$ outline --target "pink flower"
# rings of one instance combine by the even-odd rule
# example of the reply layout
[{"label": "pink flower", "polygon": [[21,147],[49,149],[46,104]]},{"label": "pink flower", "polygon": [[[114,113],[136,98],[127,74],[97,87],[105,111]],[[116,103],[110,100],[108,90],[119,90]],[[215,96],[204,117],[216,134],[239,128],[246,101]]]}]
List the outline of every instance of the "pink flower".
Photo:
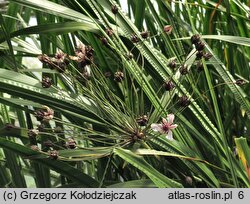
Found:
[{"label": "pink flower", "polygon": [[159,124],[154,123],[152,124],[151,125],[152,130],[156,132],[160,132],[162,134],[167,134],[166,138],[170,140],[173,140],[172,130],[176,128],[178,125],[173,123],[175,117],[174,114],[169,114],[168,113],[167,118],[162,118],[162,122]]}]

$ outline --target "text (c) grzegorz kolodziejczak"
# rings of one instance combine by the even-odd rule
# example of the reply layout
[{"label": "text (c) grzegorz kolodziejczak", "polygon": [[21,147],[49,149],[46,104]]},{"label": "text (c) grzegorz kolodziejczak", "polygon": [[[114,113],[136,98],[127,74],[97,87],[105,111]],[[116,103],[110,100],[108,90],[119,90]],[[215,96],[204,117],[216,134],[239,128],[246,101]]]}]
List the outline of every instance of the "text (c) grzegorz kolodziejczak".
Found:
[{"label": "text (c) grzegorz kolodziejczak", "polygon": [[83,191],[76,190],[72,190],[66,193],[51,193],[53,192],[46,193],[37,193],[25,191],[20,192],[20,198],[23,200],[27,199],[30,200],[38,200],[36,199],[48,201],[55,200],[107,200],[111,201],[116,200],[135,200],[137,199],[136,194],[134,191],[126,192],[103,191],[87,191],[83,190]]}]

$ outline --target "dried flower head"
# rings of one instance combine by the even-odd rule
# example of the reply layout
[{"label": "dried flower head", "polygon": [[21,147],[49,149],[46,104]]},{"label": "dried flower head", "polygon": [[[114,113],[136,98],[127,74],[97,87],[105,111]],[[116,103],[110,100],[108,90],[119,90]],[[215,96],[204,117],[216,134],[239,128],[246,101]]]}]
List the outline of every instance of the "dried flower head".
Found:
[{"label": "dried flower head", "polygon": [[132,34],[130,39],[132,39],[130,40],[134,43],[138,43],[140,40],[136,34]]},{"label": "dried flower head", "polygon": [[69,60],[67,54],[63,53],[62,51],[58,51],[55,55],[55,56],[56,57],[52,58],[51,59],[53,65],[52,67],[56,69],[58,72],[63,73],[66,69],[67,65],[69,64]]},{"label": "dried flower head", "polygon": [[169,35],[170,33],[171,35],[171,33],[173,29],[174,28],[170,25],[165,25],[167,26],[164,26],[163,30],[165,33]]},{"label": "dried flower head", "polygon": [[133,54],[130,52],[126,54],[126,58],[129,60],[133,59],[134,55],[133,57]]},{"label": "dried flower head", "polygon": [[198,51],[196,54],[196,60],[199,60],[203,57],[204,53],[203,51]]},{"label": "dried flower head", "polygon": [[39,131],[36,129],[29,129],[28,131],[28,135],[30,138],[34,138],[38,135]]},{"label": "dried flower head", "polygon": [[209,60],[212,56],[212,54],[210,53],[204,53],[203,56],[206,61]]},{"label": "dried flower head", "polygon": [[177,128],[178,125],[176,124],[174,124],[174,118],[175,118],[174,114],[168,114],[166,118],[162,118],[162,122],[159,124],[155,123],[151,124],[151,126],[152,130],[156,132],[160,132],[162,134],[167,134],[166,138],[170,140],[173,140],[173,136],[172,131],[173,129]]},{"label": "dried flower head", "polygon": [[184,95],[180,97],[179,100],[179,105],[183,107],[186,107],[191,103],[189,99],[186,95]]},{"label": "dried flower head", "polygon": [[108,45],[108,41],[106,37],[101,37],[100,39],[103,45],[107,46]]},{"label": "dried flower head", "polygon": [[58,159],[59,153],[59,152],[55,150],[51,150],[49,153],[49,157],[54,160]]},{"label": "dried flower head", "polygon": [[183,75],[189,74],[188,73],[188,69],[187,65],[181,65],[179,68],[180,73]]},{"label": "dried flower head", "polygon": [[48,65],[50,62],[51,64],[51,60],[50,57],[49,57],[45,54],[41,54],[43,55],[39,55],[38,58],[42,63]]},{"label": "dried flower head", "polygon": [[112,29],[106,29],[105,31],[110,38],[114,33]]},{"label": "dried flower head", "polygon": [[62,61],[65,61],[66,57],[67,59],[67,54],[62,52],[62,51],[59,50],[55,55],[55,58]]},{"label": "dried flower head", "polygon": [[140,116],[140,117],[136,119],[136,123],[137,122],[139,126],[146,126],[148,122],[148,116],[146,115],[142,115],[144,116]]},{"label": "dried flower head", "polygon": [[141,37],[144,39],[148,38],[149,36],[149,31],[144,31],[140,33]]},{"label": "dried flower head", "polygon": [[132,134],[131,136],[133,141],[141,140],[145,138],[145,134],[142,132],[138,130],[135,130]]},{"label": "dried flower head", "polygon": [[111,10],[113,14],[117,14],[118,12],[118,7],[116,5],[112,5],[111,8]]},{"label": "dried flower head", "polygon": [[52,79],[49,77],[44,77],[43,76],[42,81],[41,83],[43,88],[50,88],[52,84]]},{"label": "dried flower head", "polygon": [[76,147],[76,141],[72,138],[68,138],[68,141],[66,142],[66,146],[70,148],[71,149],[75,149]]},{"label": "dried flower head", "polygon": [[164,82],[164,85],[163,85],[166,90],[167,91],[171,91],[175,86],[175,84],[170,80],[168,80]]},{"label": "dried flower head", "polygon": [[44,54],[45,55],[39,55],[38,58],[41,62],[48,66],[51,69],[55,69],[61,73],[63,73],[64,72],[66,68],[69,63],[69,60],[67,54],[63,53],[62,51],[58,51],[55,55],[55,57],[48,57],[48,56]]},{"label": "dried flower head", "polygon": [[114,76],[114,80],[117,82],[121,82],[124,78],[124,73],[120,71],[116,71],[118,72],[115,72]]},{"label": "dried flower head", "polygon": [[168,65],[173,71],[176,67],[176,60],[173,60],[169,62]]},{"label": "dried flower head", "polygon": [[200,41],[201,42],[196,43],[195,46],[195,47],[197,51],[201,51],[205,48],[205,44],[204,43]]},{"label": "dried flower head", "polygon": [[199,42],[200,40],[200,35],[198,34],[196,34],[192,36],[191,39],[192,44],[195,44]]},{"label": "dried flower head", "polygon": [[77,56],[70,57],[70,59],[78,62],[78,66],[79,68],[83,68],[87,65],[89,65],[93,63],[93,58],[94,50],[91,46],[87,46],[82,43],[80,43],[77,48],[76,47],[75,54]]},{"label": "dried flower head", "polygon": [[54,111],[47,106],[42,106],[42,109],[35,111],[35,115],[38,121],[42,121],[47,122],[52,119],[53,119],[54,115]]},{"label": "dried flower head", "polygon": [[247,83],[245,80],[241,79],[237,79],[235,82],[235,84],[237,84],[239,86],[243,85]]}]

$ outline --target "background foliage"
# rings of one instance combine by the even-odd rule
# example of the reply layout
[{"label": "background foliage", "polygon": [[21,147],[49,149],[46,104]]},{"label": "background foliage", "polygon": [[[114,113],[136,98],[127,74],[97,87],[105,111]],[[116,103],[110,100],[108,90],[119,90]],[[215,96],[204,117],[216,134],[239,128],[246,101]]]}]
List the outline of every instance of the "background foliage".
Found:
[{"label": "background foliage", "polygon": [[[124,0],[117,1],[111,0],[52,0],[12,0],[8,2],[1,2],[0,31],[0,187],[250,187],[250,171],[249,145],[250,125],[249,83],[250,77],[249,2],[245,0],[206,1]],[[179,125],[173,132],[174,141],[166,139],[166,135],[153,132],[150,127],[152,123],[158,123],[170,113],[175,113],[175,124]],[[190,39],[195,34],[199,34],[205,46],[204,51],[212,56],[209,60],[196,60],[196,50]],[[44,113],[44,105],[54,110],[54,118],[48,121],[38,121],[38,115]],[[147,30],[149,35],[145,40],[140,34]]]}]

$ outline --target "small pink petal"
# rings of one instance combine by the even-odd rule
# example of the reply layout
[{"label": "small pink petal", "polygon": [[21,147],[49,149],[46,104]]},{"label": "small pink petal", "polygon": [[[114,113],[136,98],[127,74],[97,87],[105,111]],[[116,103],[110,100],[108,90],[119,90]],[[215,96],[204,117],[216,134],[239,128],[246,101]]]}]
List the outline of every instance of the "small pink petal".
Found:
[{"label": "small pink petal", "polygon": [[172,131],[169,131],[166,137],[167,139],[173,141],[174,140],[173,137]]},{"label": "small pink petal", "polygon": [[174,118],[175,118],[174,114],[168,114],[167,116],[169,124],[173,124]]},{"label": "small pink petal", "polygon": [[164,118],[162,118],[162,122],[163,124],[167,124],[169,122]]},{"label": "small pink petal", "polygon": [[173,129],[177,128],[178,125],[177,124],[173,124],[169,126],[169,129]]},{"label": "small pink petal", "polygon": [[154,123],[152,124],[151,125],[151,129],[154,131],[158,132],[162,132],[162,126],[163,125]]}]

